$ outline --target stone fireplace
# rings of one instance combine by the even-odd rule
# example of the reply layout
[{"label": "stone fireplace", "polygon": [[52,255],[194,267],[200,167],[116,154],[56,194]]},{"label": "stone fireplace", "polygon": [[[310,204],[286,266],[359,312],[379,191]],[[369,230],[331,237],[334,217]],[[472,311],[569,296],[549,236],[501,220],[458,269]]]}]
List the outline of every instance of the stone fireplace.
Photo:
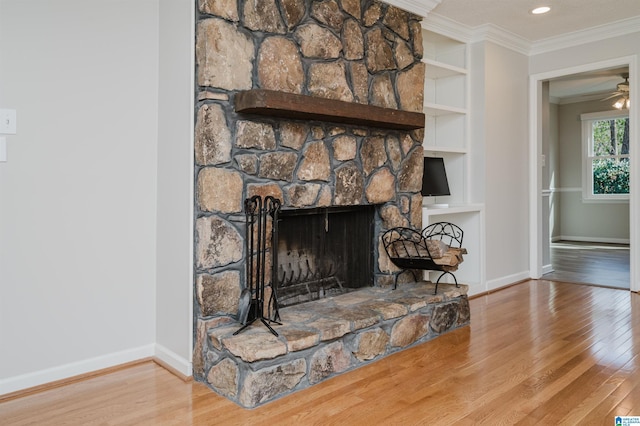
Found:
[{"label": "stone fireplace", "polygon": [[[376,0],[197,0],[195,169],[196,193],[195,219],[194,377],[242,406],[252,407],[304,387],[460,325],[468,324],[468,307],[463,289],[445,289],[433,297],[433,287],[415,281],[415,276],[392,265],[381,246],[380,234],[395,226],[421,228],[421,195],[423,118],[422,111],[424,75],[420,18]],[[308,301],[323,296],[336,296],[299,305],[307,299],[292,295],[292,306],[281,309],[283,324],[275,337],[256,325],[235,336],[239,297],[246,284],[246,264],[244,200],[255,195],[275,197],[282,202],[283,225],[310,212],[321,215],[346,214],[360,206],[369,212],[371,234],[357,239],[369,252],[368,274],[363,283],[353,282],[359,272],[341,270],[364,261],[351,259],[338,266],[341,251],[322,256],[324,264],[288,244],[296,244],[294,232],[278,257],[286,259],[278,267],[286,282],[288,276],[309,273],[294,262],[312,263],[314,270],[330,271]],[[365,287],[338,297],[333,288]],[[398,291],[384,301],[392,287],[398,283]],[[368,351],[367,341],[377,349]]]}]

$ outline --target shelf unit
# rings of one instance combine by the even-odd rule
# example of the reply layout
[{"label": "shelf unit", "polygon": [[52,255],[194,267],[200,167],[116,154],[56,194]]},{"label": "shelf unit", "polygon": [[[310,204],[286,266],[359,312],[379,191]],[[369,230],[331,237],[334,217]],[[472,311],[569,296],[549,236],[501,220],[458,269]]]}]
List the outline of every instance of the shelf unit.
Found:
[{"label": "shelf unit", "polygon": [[[465,232],[463,245],[468,251],[464,262],[455,274],[459,282],[470,285],[469,294],[476,294],[485,290],[485,266],[484,204],[472,204],[469,189],[471,183],[469,145],[469,50],[466,42],[439,33],[431,29],[423,22],[423,37],[425,73],[424,99],[425,135],[423,143],[424,155],[444,158],[451,195],[438,197],[423,197],[422,226],[441,221],[456,223]],[[434,203],[438,204],[445,203],[446,207],[428,207]],[[435,280],[439,276],[428,272],[428,278]]]},{"label": "shelf unit", "polygon": [[424,105],[425,121],[425,134],[423,145],[425,156],[440,156],[444,158],[452,196],[438,197],[437,202],[464,204],[469,200],[467,190],[468,168],[466,156],[468,149],[467,139],[468,135],[468,50],[465,43],[423,28],[424,57],[422,61],[425,65]]}]

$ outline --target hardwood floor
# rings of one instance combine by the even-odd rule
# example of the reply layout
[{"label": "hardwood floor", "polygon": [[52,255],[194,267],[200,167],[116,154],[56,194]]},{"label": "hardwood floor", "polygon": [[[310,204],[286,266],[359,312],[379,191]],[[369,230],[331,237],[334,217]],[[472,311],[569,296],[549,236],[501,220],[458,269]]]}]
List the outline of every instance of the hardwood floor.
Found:
[{"label": "hardwood floor", "polygon": [[559,242],[551,244],[551,260],[554,271],[543,276],[544,279],[577,283],[583,283],[630,289],[630,253],[628,245],[573,242]]},{"label": "hardwood floor", "polygon": [[236,424],[365,425],[449,425],[453,424],[522,425],[573,425],[580,424],[613,425],[615,415],[640,415],[640,296],[629,291],[540,280],[526,282],[471,300],[471,326],[463,328],[253,410],[246,410],[217,395],[198,383],[186,383],[151,362],[55,389],[0,403],[0,425],[188,425]]}]

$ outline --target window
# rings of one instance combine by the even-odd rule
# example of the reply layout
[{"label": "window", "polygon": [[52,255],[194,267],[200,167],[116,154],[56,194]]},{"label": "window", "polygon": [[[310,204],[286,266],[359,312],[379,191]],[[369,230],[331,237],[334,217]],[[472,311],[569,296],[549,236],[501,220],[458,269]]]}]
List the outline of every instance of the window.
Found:
[{"label": "window", "polygon": [[582,184],[584,200],[601,201],[616,201],[629,199],[629,123],[628,112],[613,111],[596,113],[582,114],[583,154],[583,179]]}]

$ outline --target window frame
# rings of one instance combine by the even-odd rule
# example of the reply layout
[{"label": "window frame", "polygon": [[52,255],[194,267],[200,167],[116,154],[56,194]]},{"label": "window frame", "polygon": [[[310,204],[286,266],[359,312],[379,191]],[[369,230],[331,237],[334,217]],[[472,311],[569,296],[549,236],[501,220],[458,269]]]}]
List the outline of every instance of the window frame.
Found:
[{"label": "window frame", "polygon": [[[593,123],[597,121],[624,118],[629,119],[629,110],[612,110],[608,111],[580,114],[582,124],[582,196],[583,202],[618,203],[629,202],[629,193],[623,194],[593,194],[593,163],[594,159],[607,158],[611,157],[595,156],[591,155],[593,143]],[[631,153],[621,156],[631,158]]]}]

